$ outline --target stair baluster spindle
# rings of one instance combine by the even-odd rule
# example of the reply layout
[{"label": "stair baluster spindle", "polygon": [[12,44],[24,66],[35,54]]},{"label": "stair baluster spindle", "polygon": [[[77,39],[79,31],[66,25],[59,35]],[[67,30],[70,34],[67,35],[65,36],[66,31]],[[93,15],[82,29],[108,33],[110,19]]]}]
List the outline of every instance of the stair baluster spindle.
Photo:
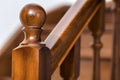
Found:
[{"label": "stair baluster spindle", "polygon": [[114,1],[116,5],[114,15],[115,20],[113,21],[115,21],[114,24],[114,32],[113,45],[113,51],[112,58],[111,71],[111,80],[120,80],[120,49],[119,51],[120,45],[120,0],[114,0]]},{"label": "stair baluster spindle", "polygon": [[79,76],[80,72],[80,44],[81,38],[79,38],[71,50],[66,58],[63,62],[60,67],[60,73],[63,79],[66,80],[77,80]]},{"label": "stair baluster spindle", "polygon": [[103,45],[102,45],[101,41],[101,37],[104,31],[104,16],[105,2],[104,0],[101,0],[102,6],[101,7],[91,21],[89,25],[89,29],[91,30],[93,38],[93,46],[92,44],[93,52],[93,80],[101,80],[100,77],[101,77],[100,74],[100,51]]}]

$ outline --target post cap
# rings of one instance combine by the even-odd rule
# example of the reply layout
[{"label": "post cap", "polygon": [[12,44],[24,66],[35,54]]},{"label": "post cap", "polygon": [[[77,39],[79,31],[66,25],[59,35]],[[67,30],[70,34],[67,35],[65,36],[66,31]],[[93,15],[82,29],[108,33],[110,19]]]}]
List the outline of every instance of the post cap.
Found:
[{"label": "post cap", "polygon": [[44,9],[40,6],[36,4],[29,4],[24,7],[23,8],[21,11],[20,16],[21,23],[22,23],[24,27],[25,25],[25,28],[39,28],[37,29],[41,28],[44,23],[46,19],[46,13]]}]

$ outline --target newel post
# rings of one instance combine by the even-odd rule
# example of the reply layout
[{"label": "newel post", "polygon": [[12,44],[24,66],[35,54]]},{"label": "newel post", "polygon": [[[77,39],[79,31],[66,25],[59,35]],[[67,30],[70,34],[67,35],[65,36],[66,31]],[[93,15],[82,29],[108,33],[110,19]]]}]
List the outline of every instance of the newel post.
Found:
[{"label": "newel post", "polygon": [[43,8],[35,4],[27,4],[22,10],[20,16],[21,23],[23,24],[24,28],[23,30],[24,32],[25,37],[23,41],[21,42],[19,46],[12,51],[12,80],[49,80],[51,79],[50,74],[51,74],[50,55],[50,50],[44,45],[46,44],[41,43],[41,38],[40,38],[42,30],[41,28],[43,25],[46,19],[46,14]]}]

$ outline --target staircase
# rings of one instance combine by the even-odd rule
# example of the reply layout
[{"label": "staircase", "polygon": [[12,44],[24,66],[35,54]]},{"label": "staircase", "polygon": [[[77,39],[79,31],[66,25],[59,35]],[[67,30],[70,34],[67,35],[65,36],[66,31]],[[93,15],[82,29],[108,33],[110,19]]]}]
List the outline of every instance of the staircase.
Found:
[{"label": "staircase", "polygon": [[[88,40],[88,41],[92,42],[90,41],[90,38],[88,37],[88,35],[86,35],[86,33],[88,34],[89,33],[91,34],[88,30],[88,29],[86,29],[86,32],[84,32],[84,34],[82,34],[78,32],[79,34],[76,34],[77,36],[74,35],[74,33],[72,33],[74,35],[75,38],[74,39],[70,41],[69,45],[65,45],[65,44],[69,44],[66,41],[65,44],[63,44],[66,39],[65,39],[66,37],[63,36],[61,37],[61,34],[60,34],[60,37],[59,34],[57,34],[59,36],[58,39],[56,39],[57,40],[55,43],[54,38],[53,41],[51,43],[52,37],[55,37],[53,35],[54,32],[58,29],[56,28],[51,32],[52,28],[46,28],[48,32],[51,32],[50,35],[49,34],[47,38],[43,36],[43,40],[45,40],[45,42],[41,44],[40,44],[41,46],[39,46],[39,44],[36,44],[37,42],[40,42],[39,38],[33,39],[33,40],[31,39],[30,41],[30,34],[32,38],[32,35],[33,35],[33,38],[34,38],[35,35],[34,34],[37,34],[37,32],[36,32],[33,34],[33,33],[31,33],[29,31],[32,31],[32,29],[34,30],[34,29],[38,29],[39,28],[40,29],[40,26],[38,27],[38,23],[37,22],[35,23],[33,22],[31,23],[31,22],[29,22],[30,20],[23,17],[23,16],[26,16],[24,12],[24,9],[23,9],[23,14],[21,13],[22,14],[22,22],[24,26],[26,27],[24,30],[27,34],[26,34],[27,37],[24,40],[20,45],[18,48],[15,49],[15,48],[12,54],[14,54],[13,56],[13,66],[14,66],[12,70],[13,70],[13,73],[14,73],[13,76],[16,76],[12,78],[15,78],[15,80],[18,78],[23,79],[25,78],[25,80],[32,80],[35,79],[35,80],[38,80],[38,77],[36,76],[36,74],[29,74],[29,71],[32,69],[31,67],[33,66],[29,63],[29,57],[27,57],[27,56],[30,56],[30,54],[32,55],[30,58],[31,58],[30,61],[31,62],[32,59],[33,58],[33,61],[36,60],[37,57],[37,55],[36,58],[32,57],[33,56],[36,56],[32,54],[33,52],[34,54],[39,54],[39,52],[37,52],[38,50],[36,50],[36,47],[37,49],[41,48],[40,50],[41,50],[41,53],[45,53],[45,55],[42,55],[40,57],[40,65],[38,63],[35,63],[33,64],[38,65],[34,67],[37,67],[37,66],[42,66],[40,67],[40,72],[45,72],[43,76],[43,73],[39,73],[40,75],[39,76],[42,80],[49,80],[52,77],[48,75],[51,75],[51,73],[53,73],[52,78],[54,80],[58,79],[58,80],[61,80],[63,78],[57,77],[56,73],[58,73],[59,71],[58,70],[59,68],[58,67],[60,67],[60,72],[62,76],[65,80],[77,80],[77,78],[78,78],[78,80],[88,80],[88,79],[91,79],[92,80],[92,78],[93,78],[93,80],[100,80],[100,78],[103,80],[109,80],[109,78],[105,78],[106,76],[103,75],[102,73],[101,75],[103,75],[104,77],[102,78],[100,77],[100,74],[99,71],[102,71],[99,69],[101,67],[99,66],[100,64],[99,64],[100,62],[103,64],[104,64],[105,62],[101,62],[101,61],[99,61],[100,56],[99,55],[94,56],[96,52],[96,53],[99,54],[100,51],[100,48],[103,47],[101,46],[101,41],[100,40],[101,35],[103,33],[104,29],[101,30],[101,27],[100,27],[101,25],[97,25],[98,26],[98,28],[95,28],[96,25],[94,25],[92,23],[94,23],[94,19],[97,20],[95,16],[100,14],[98,12],[101,11],[101,6],[100,6],[100,3],[102,4],[104,4],[103,0],[102,2],[99,2],[99,0],[95,2],[95,1],[94,2],[92,0],[91,1],[85,1],[83,0],[83,2],[86,2],[86,4],[88,4],[88,6],[84,6],[84,7],[87,10],[88,9],[88,11],[91,14],[91,16],[90,15],[85,17],[85,20],[83,19],[83,22],[82,21],[79,21],[79,18],[75,17],[78,16],[78,15],[82,17],[81,15],[85,15],[85,14],[83,14],[85,10],[83,9],[83,13],[82,12],[80,12],[81,15],[80,15],[79,14],[77,15],[76,13],[76,16],[74,16],[75,18],[73,18],[73,19],[76,19],[75,21],[74,20],[72,20],[74,22],[68,23],[69,25],[72,24],[72,26],[77,26],[77,25],[75,25],[76,22],[75,21],[77,21],[78,24],[83,28],[80,28],[80,32],[82,32],[85,28],[87,25],[91,27],[89,27],[92,32],[92,35],[94,37],[94,42],[92,43],[93,44],[94,54],[92,53],[92,50],[88,48],[87,50],[87,53],[86,50],[84,50],[85,47],[86,47],[86,45],[84,46],[84,44],[83,43],[85,43],[83,39],[84,39],[84,37],[81,40],[83,40],[82,44],[83,44],[83,46],[81,51],[82,53],[86,53],[86,54],[81,54],[82,59],[81,58],[80,77],[78,78],[78,75],[79,75],[79,71],[77,71],[77,74],[76,71],[74,70],[76,68],[67,69],[70,70],[70,74],[67,72],[64,71],[65,70],[69,67],[73,66],[73,65],[78,67],[79,65],[74,65],[75,62],[77,62],[75,61],[75,58],[72,59],[75,61],[74,63],[72,60],[71,62],[73,62],[73,64],[71,66],[70,65],[68,67],[69,59],[67,60],[66,59],[68,55],[68,58],[70,58],[71,61],[72,57],[70,57],[70,55],[72,51],[70,50],[73,49],[73,51],[75,51],[76,48],[76,46],[72,45],[76,43],[78,44],[81,41],[77,41],[77,39],[80,39],[78,36],[83,35],[83,36],[86,36],[86,40]],[[31,69],[25,72],[28,72],[27,75],[31,75],[30,78],[23,75],[22,77],[22,74],[20,75],[20,74],[18,74],[19,76],[21,76],[21,77],[17,77],[17,75],[16,74],[17,72],[14,72],[14,71],[21,69],[21,67],[26,67],[26,64],[24,64],[24,61],[25,61],[25,63],[29,63],[27,66],[28,69],[31,68]],[[108,51],[108,50],[103,50],[102,54],[101,55],[103,59],[106,59],[106,57],[107,57],[108,60],[110,60],[111,59],[111,54],[109,54],[109,51],[108,54],[109,54],[109,56],[104,55],[104,51],[106,53],[105,51]],[[25,56],[24,54],[21,54],[24,55],[24,56],[20,56],[20,55],[15,55],[15,54],[18,54],[18,53],[20,54],[23,53],[25,51],[25,53],[30,53],[30,54],[27,54],[26,58],[23,58]],[[73,29],[74,30],[74,28],[72,28],[72,27],[68,26],[69,28],[71,28],[71,30],[70,31],[68,30],[68,34],[70,32],[70,34],[67,37],[69,37],[67,40],[69,41],[68,39],[70,39],[71,38],[71,36],[69,36],[71,34],[71,30]],[[56,27],[58,26],[59,27],[61,25],[61,26],[64,26],[65,24],[61,25],[62,24],[62,20],[66,20],[63,18],[60,23],[58,23],[58,25],[56,25]],[[111,31],[111,28],[110,27],[107,27],[107,29],[108,31],[105,32],[105,34],[108,34],[110,30]],[[90,3],[94,3],[94,5],[91,8],[88,8],[88,7]],[[14,65],[19,63],[20,65],[21,66],[20,68],[17,67],[17,65]],[[91,66],[91,67],[89,67],[89,69],[88,70],[90,70],[90,71],[86,71],[87,66]],[[43,50],[43,51],[41,49],[45,47],[45,49],[47,49],[47,52]],[[85,75],[83,75],[87,73],[88,74],[88,77],[84,77]],[[63,43],[60,41],[61,43],[59,43],[59,40],[63,39]],[[109,65],[109,61],[108,62],[106,62],[106,64],[108,63],[108,65],[104,65],[104,66],[108,66]],[[47,54],[50,53],[49,50],[50,49],[51,52],[51,55]],[[57,68],[57,69],[55,73],[53,73],[55,69]],[[99,31],[100,30],[100,34],[95,31]],[[62,33],[63,34],[64,33],[65,35],[67,34],[65,33],[66,31]],[[26,62],[26,59],[28,58],[28,62]],[[35,73],[38,72],[39,70],[36,70]],[[43,45],[46,44],[47,46],[46,47]],[[73,56],[75,56],[75,52],[73,52],[74,54]],[[90,46],[91,44],[87,45],[87,46]],[[62,47],[59,47],[58,45],[62,46]],[[52,66],[50,66],[51,64],[50,64],[52,62]],[[73,77],[71,77],[71,74],[73,75]],[[32,5],[29,6],[32,8]],[[67,49],[64,51],[64,48]],[[92,56],[94,56],[93,58],[91,59]],[[29,7],[28,7],[28,11],[29,11]],[[28,20],[27,23],[25,21]],[[27,51],[31,51],[31,52],[27,52]],[[21,61],[23,65],[21,65]],[[67,68],[66,68],[66,66],[65,66],[67,64]],[[46,65],[50,65],[46,67]],[[70,76],[66,76],[66,75],[70,75]],[[104,38],[107,38],[105,37],[103,38],[104,41]],[[45,57],[46,59],[42,58]],[[62,62],[66,61],[65,63]],[[77,76],[74,75],[75,73]],[[92,8],[95,8],[95,9],[92,9]],[[68,11],[68,14],[69,14],[69,11]],[[38,20],[35,20],[35,21],[38,21]],[[101,22],[97,24],[100,24]],[[88,23],[91,23],[88,25]],[[46,34],[46,32],[43,33]],[[27,47],[26,50],[25,47]],[[35,49],[32,48],[35,47]],[[77,52],[80,52],[77,50]],[[91,52],[88,54],[88,52]],[[79,60],[79,57],[77,61]],[[16,61],[16,58],[18,61]],[[44,64],[44,63],[47,63],[47,64]],[[106,68],[106,67],[103,67],[103,68]],[[38,68],[35,68],[35,69],[38,69]],[[104,70],[103,70],[103,73],[104,73]],[[24,74],[24,71],[23,71],[23,74]],[[6,80],[10,78],[5,79]],[[26,6],[25,8],[27,8]],[[93,12],[91,12],[93,10]],[[84,21],[86,21],[86,23]],[[53,27],[54,25],[52,25]],[[98,45],[100,45],[99,47]],[[67,46],[66,48],[65,46]],[[46,62],[44,62],[45,60]],[[96,60],[97,62],[95,62]],[[93,65],[91,63],[93,63]],[[62,67],[60,65],[62,65]],[[77,70],[79,70],[79,68]],[[46,70],[48,70],[47,72]],[[34,77],[33,75],[35,75]],[[1,78],[0,80],[2,80]],[[74,10],[74,7],[73,7]],[[80,22],[80,25],[79,22]],[[28,33],[27,30],[28,30]],[[80,47],[79,47],[80,50]],[[31,66],[31,67],[28,66]],[[94,74],[94,75],[91,75]],[[42,24],[40,23],[42,25]],[[64,46],[64,48],[63,47]],[[93,59],[93,61],[92,60]]]}]

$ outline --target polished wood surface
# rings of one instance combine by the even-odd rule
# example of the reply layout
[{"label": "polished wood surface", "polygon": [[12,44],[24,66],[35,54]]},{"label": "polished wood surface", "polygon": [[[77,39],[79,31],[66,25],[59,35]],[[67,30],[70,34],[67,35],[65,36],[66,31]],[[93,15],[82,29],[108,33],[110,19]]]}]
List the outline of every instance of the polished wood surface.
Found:
[{"label": "polished wood surface", "polygon": [[[23,38],[24,40],[24,35],[22,31],[23,26],[20,25],[16,27],[18,27],[18,28],[13,35],[10,40],[8,40],[4,47],[0,48],[3,50],[0,50],[0,55],[1,53],[0,58],[0,76],[2,76],[11,77],[11,67],[12,63],[11,65],[12,60],[12,56],[11,54],[13,49],[18,46],[21,41],[22,43]],[[70,6],[62,6],[58,8],[49,12],[48,14],[47,12],[47,18],[45,23],[43,27],[44,30],[43,31],[41,36],[41,40],[45,40],[46,38],[52,30],[54,27],[58,22],[64,14],[68,9]]]},{"label": "polished wood surface", "polygon": [[71,49],[79,37],[82,32],[88,24],[96,12],[97,12],[101,5],[97,0],[95,1],[91,0],[87,1],[89,0],[84,0],[80,1],[78,0],[68,11],[61,20],[56,26],[52,32],[50,34],[45,41],[46,46],[50,48],[51,50],[52,56],[53,54],[52,59],[52,71],[54,71],[63,61],[68,54]]},{"label": "polished wood surface", "polygon": [[[25,79],[31,80],[35,79],[36,80],[40,79],[43,80],[48,80],[50,79],[51,67],[51,58],[50,51],[46,46],[45,48],[45,44],[42,43],[40,44],[41,39],[38,37],[42,34],[41,33],[42,30],[40,30],[42,25],[43,25],[44,21],[45,20],[41,21],[42,23],[37,22],[35,21],[39,21],[43,18],[38,18],[39,16],[36,18],[32,18],[35,16],[33,15],[29,15],[32,16],[31,18],[27,17],[29,19],[23,18],[21,18],[22,22],[26,28],[25,27],[24,32],[26,36],[23,42],[17,48],[13,50],[13,72],[16,76],[15,77],[23,80],[27,80]],[[75,44],[75,43],[74,39],[73,42],[69,50],[65,49],[68,51],[68,54],[67,55],[65,51],[65,55],[61,58],[59,63],[62,64],[61,70],[61,74],[63,77],[65,79],[70,80],[68,79],[76,80],[78,76],[78,73],[80,72],[74,71],[76,69],[72,67],[75,67],[75,65],[73,64],[77,63],[73,61],[75,55],[71,53],[74,52],[73,48],[73,44]],[[91,32],[93,32],[94,41],[95,39],[94,45],[94,49],[95,53],[100,53],[100,48],[102,47],[97,45],[101,45],[100,37],[101,37],[100,33],[102,34],[103,32],[101,31],[104,31],[102,27],[102,29],[99,34],[95,33],[100,31],[95,31],[100,29],[94,29],[96,30]],[[100,69],[99,60],[99,54],[97,54],[97,58],[94,54],[94,58],[96,58],[95,63],[96,63],[94,67],[95,67],[96,71],[93,72],[97,72],[96,73],[94,77],[94,79],[99,80],[99,67]],[[93,12],[92,17],[87,19],[91,20],[93,16],[93,21],[94,19],[93,15],[97,16],[95,14],[99,13],[98,7],[99,9],[100,5],[98,5],[96,10],[96,7],[94,12],[93,10]],[[70,59],[72,64],[70,65],[69,69],[67,69],[66,64],[69,64]],[[66,76],[67,70],[69,70],[70,71],[69,76]],[[17,71],[22,73],[23,78],[18,76],[19,74],[21,77],[21,74],[17,73]],[[56,57],[53,55],[58,53],[52,53],[52,57],[55,61],[54,57]],[[20,13],[25,16],[26,12],[32,13],[29,10],[25,12],[25,14]],[[71,78],[71,75],[75,75],[73,74],[75,73],[77,76],[73,77],[73,76]],[[35,13],[34,13],[36,15],[40,15]],[[61,48],[63,49],[63,45]],[[73,49],[71,51],[71,47]],[[30,9],[28,8],[27,8],[25,9]],[[32,10],[33,12],[35,11],[33,10]],[[89,21],[88,21],[86,22],[91,22]],[[94,27],[93,27],[91,28],[96,28]],[[98,36],[97,37],[97,38],[94,37]],[[65,46],[67,44],[66,42]],[[57,57],[55,58],[60,58],[58,57]],[[20,67],[17,66],[21,65],[20,66]],[[80,68],[76,68],[77,69],[79,69]],[[54,71],[53,69],[52,72]],[[35,12],[37,12],[36,10]],[[39,10],[38,12],[40,12]],[[44,18],[46,17],[42,17]],[[23,21],[27,21],[25,22]],[[97,22],[96,20],[95,22]],[[82,29],[84,29],[83,27]],[[68,32],[67,30],[66,32]],[[39,32],[40,34],[38,34]],[[71,52],[69,52],[70,50]],[[65,68],[64,66],[65,64]],[[24,10],[23,11],[24,13]],[[82,33],[82,30],[81,31]],[[30,73],[32,74],[29,74]],[[49,77],[46,77],[47,76]]]},{"label": "polished wood surface", "polygon": [[[88,1],[82,0],[84,1],[78,1],[70,8],[66,14],[58,24],[45,41],[44,43],[40,43],[41,41],[40,34],[41,36],[42,29],[43,28],[41,28],[44,23],[46,16],[45,11],[39,6],[34,4],[30,4],[24,7],[22,11],[20,16],[21,22],[25,27],[23,30],[24,30],[25,37],[24,39],[17,48],[14,49],[12,55],[12,79],[15,80],[34,80],[32,79],[39,80],[50,80],[51,78],[51,73],[53,73],[56,68],[61,65],[61,74],[64,78],[65,79],[69,80],[73,79],[76,80],[79,74],[79,72],[74,68],[78,68],[79,70],[78,66],[77,61],[79,58],[77,58],[79,53],[78,52],[80,51],[75,52],[71,50],[73,46],[79,37],[81,33],[88,24],[90,21],[99,10],[102,5],[99,1],[94,1],[92,0]],[[70,74],[67,74],[70,76],[64,76],[66,67],[67,66],[63,66],[67,64],[70,58],[72,61],[72,63],[69,70],[70,70]],[[51,49],[51,53],[53,53],[50,56],[50,51],[47,47],[48,47]],[[66,23],[66,19],[67,17],[68,21]],[[45,43],[48,46],[46,47],[45,48]],[[69,55],[69,53],[70,49],[71,51]],[[74,55],[71,53],[74,52]],[[76,57],[77,60],[74,58]],[[93,3],[93,5],[90,4]],[[77,50],[79,50],[78,47]],[[65,57],[69,56],[68,57],[68,58]],[[62,61],[66,60],[65,61],[65,62]],[[75,14],[70,14],[73,13]]]},{"label": "polished wood surface", "polygon": [[63,79],[66,80],[78,80],[78,79],[80,72],[80,40],[81,42],[80,38],[79,38],[69,53],[63,62],[60,67],[60,73]]},{"label": "polished wood surface", "polygon": [[50,61],[51,61],[50,51],[46,46],[45,48],[45,44],[41,43],[41,36],[40,36],[42,31],[41,27],[42,27],[46,19],[46,14],[42,7],[39,6],[35,4],[27,4],[22,10],[20,16],[21,21],[24,27],[24,31],[25,37],[24,39],[17,48],[14,49],[12,53],[12,80],[50,80],[51,78],[51,73],[50,69],[51,69]]},{"label": "polished wood surface", "polygon": [[101,0],[102,7],[101,7],[91,21],[89,25],[89,29],[91,30],[93,38],[93,46],[92,44],[93,52],[93,80],[101,80],[100,77],[100,53],[101,49],[103,46],[102,42],[101,41],[101,37],[103,33],[105,28],[104,23],[104,16],[105,2],[104,0]]}]

